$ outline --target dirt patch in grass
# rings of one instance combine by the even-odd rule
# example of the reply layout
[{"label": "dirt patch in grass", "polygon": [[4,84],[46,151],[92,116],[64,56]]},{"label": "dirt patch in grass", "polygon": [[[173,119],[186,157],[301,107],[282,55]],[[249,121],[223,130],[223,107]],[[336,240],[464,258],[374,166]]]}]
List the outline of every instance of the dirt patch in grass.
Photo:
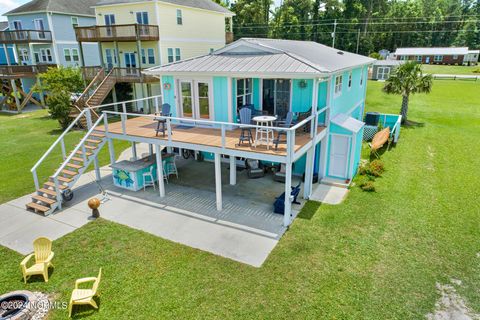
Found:
[{"label": "dirt patch in grass", "polygon": [[476,320],[480,319],[480,315],[473,312],[467,305],[466,301],[457,292],[454,286],[461,286],[461,280],[451,279],[451,284],[443,284],[437,283],[436,286],[438,293],[442,296],[437,301],[435,305],[435,311],[425,316],[429,320]]}]

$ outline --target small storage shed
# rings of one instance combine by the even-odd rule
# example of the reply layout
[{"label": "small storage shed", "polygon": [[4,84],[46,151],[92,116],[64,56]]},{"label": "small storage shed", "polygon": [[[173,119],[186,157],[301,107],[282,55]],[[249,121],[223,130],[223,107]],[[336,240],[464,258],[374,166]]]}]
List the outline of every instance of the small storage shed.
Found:
[{"label": "small storage shed", "polygon": [[404,62],[403,61],[395,60],[379,60],[375,62],[376,63],[372,66],[371,79],[372,80],[378,80],[382,81],[387,80],[395,69]]},{"label": "small storage shed", "polygon": [[327,162],[327,177],[344,180],[351,180],[356,173],[361,156],[364,122],[358,120],[345,114],[337,114],[331,121],[331,125],[329,135],[329,141],[328,145],[330,157]]}]

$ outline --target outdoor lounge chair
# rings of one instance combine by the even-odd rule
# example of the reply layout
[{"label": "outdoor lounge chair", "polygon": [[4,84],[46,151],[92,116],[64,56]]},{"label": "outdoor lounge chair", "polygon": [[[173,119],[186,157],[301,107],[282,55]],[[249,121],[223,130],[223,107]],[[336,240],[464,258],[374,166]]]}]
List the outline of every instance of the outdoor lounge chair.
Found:
[{"label": "outdoor lounge chair", "polygon": [[260,161],[255,159],[246,159],[245,164],[245,165],[247,169],[247,174],[248,178],[252,179],[264,177],[265,173],[264,167]]},{"label": "outdoor lounge chair", "polygon": [[[33,243],[34,253],[29,255],[23,259],[24,260],[20,263],[23,275],[24,282],[27,283],[27,278],[33,275],[42,275],[45,281],[48,282],[48,270],[50,266],[53,267],[52,260],[54,256],[54,252],[51,252],[52,242],[49,238],[41,237],[36,239]],[[31,266],[27,268],[27,264],[32,257],[35,257],[35,263]]]},{"label": "outdoor lounge chair", "polygon": [[[280,164],[275,168],[274,169],[274,181],[282,182],[283,183],[285,182],[286,174],[286,168],[284,163]],[[292,171],[294,168],[294,164],[292,164]]]},{"label": "outdoor lounge chair", "polygon": [[[251,127],[240,127],[241,129],[241,133],[239,139],[238,146],[242,145],[244,142],[248,142],[249,146],[252,146],[253,142],[253,138],[252,129]],[[240,111],[239,113],[240,117],[240,123],[242,124],[246,124],[250,125],[252,120],[252,113],[251,109],[247,107],[243,107]]]},{"label": "outdoor lounge chair", "polygon": [[[282,193],[280,196],[275,199],[274,206],[274,213],[280,214],[284,214],[285,210],[285,193]],[[298,196],[300,192],[300,188],[301,184],[300,182],[297,186],[291,188],[291,197],[293,197],[293,199],[292,203],[295,204],[301,204],[301,203],[297,201]]]},{"label": "outdoor lounge chair", "polygon": [[[73,305],[90,305],[96,309],[98,309],[97,305],[93,298],[97,295],[97,291],[101,278],[102,267],[100,269],[97,277],[91,277],[83,278],[76,280],[75,284],[75,288],[72,293],[69,303],[69,316],[71,318]],[[80,289],[78,285],[89,282],[93,282],[91,289]]]},{"label": "outdoor lounge chair", "polygon": [[[158,135],[159,134],[157,133],[162,132],[164,137],[165,137],[166,127],[166,119],[155,119],[156,122],[157,120],[156,135],[157,137]],[[170,104],[166,103],[162,105],[162,110],[160,114],[160,116],[170,117],[171,115],[171,108]]]},{"label": "outdoor lounge chair", "polygon": [[[299,123],[311,116],[312,110],[312,108],[311,108],[307,111],[298,113],[298,114],[296,122]],[[311,129],[311,122],[307,122],[303,127],[303,132],[308,133],[310,133]]]},{"label": "outdoor lounge chair", "polygon": [[[292,126],[293,122],[293,112],[288,112],[286,116],[285,120],[276,122],[276,126],[282,128],[289,128]],[[287,143],[286,138],[287,134],[286,131],[278,131],[277,136],[274,140],[273,142],[275,145],[275,150],[278,150],[278,144],[281,143]],[[282,140],[282,137],[284,137],[284,140]]]}]

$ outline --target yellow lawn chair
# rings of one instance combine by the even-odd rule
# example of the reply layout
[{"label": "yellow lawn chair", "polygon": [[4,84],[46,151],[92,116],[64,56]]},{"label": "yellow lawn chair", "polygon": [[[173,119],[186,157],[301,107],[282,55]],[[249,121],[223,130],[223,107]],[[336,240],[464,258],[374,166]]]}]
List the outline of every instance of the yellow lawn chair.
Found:
[{"label": "yellow lawn chair", "polygon": [[[52,260],[54,256],[54,252],[51,252],[52,242],[49,238],[41,237],[36,239],[33,243],[34,253],[27,256],[20,264],[23,274],[24,282],[27,283],[27,278],[33,275],[43,275],[44,281],[48,283],[48,270],[50,266],[53,267]],[[32,257],[35,257],[35,263],[29,267],[27,267],[27,264]]]},{"label": "yellow lawn chair", "polygon": [[[73,305],[90,305],[96,309],[98,309],[97,305],[93,298],[97,295],[97,292],[101,277],[102,268],[100,268],[99,273],[97,277],[89,277],[76,280],[75,284],[75,288],[72,292],[71,298],[69,304],[69,317],[71,317]],[[79,289],[79,284],[90,282],[94,282],[91,289]]]}]

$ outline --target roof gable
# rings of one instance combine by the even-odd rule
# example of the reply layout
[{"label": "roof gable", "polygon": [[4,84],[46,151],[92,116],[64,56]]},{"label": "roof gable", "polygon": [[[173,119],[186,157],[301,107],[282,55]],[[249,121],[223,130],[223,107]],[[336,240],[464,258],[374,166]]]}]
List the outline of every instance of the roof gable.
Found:
[{"label": "roof gable", "polygon": [[54,12],[58,13],[71,14],[88,15],[93,16],[95,15],[94,10],[92,7],[98,0],[77,0],[73,1],[69,0],[33,0],[8,12],[3,15],[14,15],[27,13],[34,12]]}]

